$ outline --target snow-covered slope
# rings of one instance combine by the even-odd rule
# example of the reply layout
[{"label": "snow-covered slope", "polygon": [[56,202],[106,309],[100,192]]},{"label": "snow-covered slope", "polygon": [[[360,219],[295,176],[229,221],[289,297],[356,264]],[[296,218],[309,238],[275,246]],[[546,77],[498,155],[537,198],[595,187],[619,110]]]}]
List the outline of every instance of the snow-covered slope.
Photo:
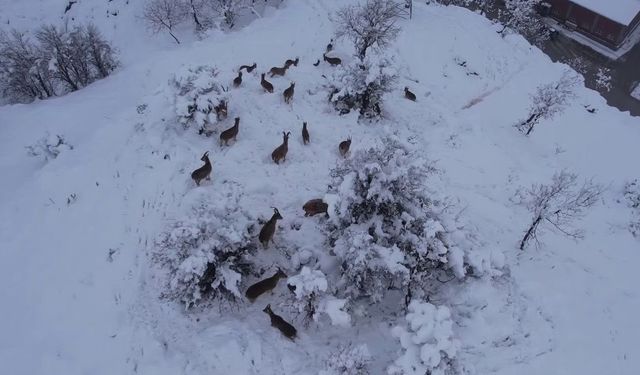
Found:
[{"label": "snow-covered slope", "polygon": [[[477,280],[447,294],[455,322],[454,333],[461,344],[459,359],[470,373],[527,374],[636,374],[640,368],[640,353],[635,342],[640,330],[637,320],[640,307],[635,266],[640,260],[640,244],[626,228],[632,212],[620,201],[623,182],[638,177],[640,121],[609,107],[597,93],[580,87],[570,108],[554,119],[543,123],[527,138],[512,127],[527,114],[529,96],[538,86],[557,80],[567,67],[553,62],[517,35],[502,39],[488,20],[461,8],[415,4],[414,19],[401,21],[402,32],[393,46],[401,74],[398,89],[385,98],[386,122],[360,125],[353,115],[340,116],[327,104],[322,75],[332,72],[328,65],[313,66],[334,30],[327,16],[344,1],[289,0],[243,29],[172,47],[163,37],[147,35],[140,20],[140,2],[129,2],[132,9],[117,16],[125,31],[104,32],[123,52],[123,67],[112,76],[73,94],[43,102],[0,107],[0,333],[0,363],[4,374],[317,374],[329,352],[340,342],[367,343],[375,360],[371,373],[380,373],[398,354],[399,346],[386,322],[373,321],[345,328],[326,324],[303,329],[295,343],[284,340],[271,326],[261,304],[244,305],[232,311],[185,314],[176,306],[158,299],[149,254],[160,233],[202,201],[210,202],[235,185],[242,191],[241,204],[257,218],[269,215],[274,204],[284,214],[278,241],[312,250],[321,247],[317,220],[302,220],[302,203],[325,193],[330,169],[337,164],[337,143],[352,135],[352,150],[364,149],[385,135],[395,135],[438,163],[449,194],[460,200],[466,219],[475,225],[486,247],[506,256],[505,278]],[[229,148],[220,148],[215,140],[182,130],[176,119],[170,78],[187,67],[208,64],[218,67],[221,80],[230,82],[238,65],[258,62],[258,73],[299,55],[301,64],[272,81],[278,95],[263,94],[258,75],[245,74],[243,86],[230,92],[230,113],[225,128],[236,115],[242,118],[238,141]],[[581,223],[586,238],[578,243],[554,233],[544,234],[544,246],[520,252],[516,246],[531,218],[528,212],[510,199],[519,187],[548,181],[555,172],[565,168],[608,186],[600,203]],[[29,156],[25,149],[47,134],[62,134],[73,148],[46,162]],[[41,2],[2,2],[2,7],[25,27],[35,20],[53,21]],[[209,150],[213,163],[213,180],[195,188],[189,176],[203,151]],[[274,166],[268,155],[280,143],[283,129],[292,132],[286,164]],[[294,80],[297,91],[291,107],[283,103],[280,93]],[[302,121],[309,122],[313,143],[304,149],[299,134]],[[401,88],[409,85],[418,96],[417,104],[403,99]],[[346,61],[352,59],[347,44],[337,44],[335,53]],[[275,299],[289,291],[275,291]],[[79,13],[87,5],[76,4]]]}]

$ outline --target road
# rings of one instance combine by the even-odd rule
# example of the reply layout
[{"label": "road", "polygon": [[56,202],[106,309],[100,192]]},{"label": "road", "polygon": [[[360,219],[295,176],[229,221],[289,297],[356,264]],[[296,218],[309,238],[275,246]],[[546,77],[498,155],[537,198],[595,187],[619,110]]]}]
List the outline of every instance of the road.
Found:
[{"label": "road", "polygon": [[[640,116],[640,100],[635,99],[629,95],[633,84],[640,81],[640,43],[636,44],[631,50],[617,61],[613,61],[606,57],[599,54],[590,48],[579,43],[561,34],[556,40],[546,42],[541,49],[554,61],[566,61],[570,59],[580,58],[585,64],[581,72],[584,76],[586,86],[599,92],[606,100],[609,105],[624,111],[629,111],[632,116]],[[597,72],[602,67],[610,68],[611,84],[610,90],[597,86]]]}]

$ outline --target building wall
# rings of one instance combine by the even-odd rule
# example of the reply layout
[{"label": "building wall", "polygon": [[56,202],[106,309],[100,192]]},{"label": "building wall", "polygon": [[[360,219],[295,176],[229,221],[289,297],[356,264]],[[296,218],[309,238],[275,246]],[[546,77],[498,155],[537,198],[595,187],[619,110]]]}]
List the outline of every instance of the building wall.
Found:
[{"label": "building wall", "polygon": [[[593,39],[614,49],[617,49],[632,28],[622,25],[574,3],[569,0],[547,0],[552,6],[551,13],[552,17],[563,23],[568,22],[575,25],[577,30]],[[632,23],[640,23],[640,13]]]}]

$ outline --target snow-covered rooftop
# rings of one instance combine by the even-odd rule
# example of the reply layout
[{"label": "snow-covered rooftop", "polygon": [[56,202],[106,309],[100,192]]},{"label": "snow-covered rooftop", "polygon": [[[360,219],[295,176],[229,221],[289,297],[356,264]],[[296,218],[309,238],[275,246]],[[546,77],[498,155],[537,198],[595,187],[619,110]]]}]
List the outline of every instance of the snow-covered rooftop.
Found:
[{"label": "snow-covered rooftop", "polygon": [[625,25],[629,25],[631,22],[640,11],[640,0],[570,0],[573,2],[621,24]]}]

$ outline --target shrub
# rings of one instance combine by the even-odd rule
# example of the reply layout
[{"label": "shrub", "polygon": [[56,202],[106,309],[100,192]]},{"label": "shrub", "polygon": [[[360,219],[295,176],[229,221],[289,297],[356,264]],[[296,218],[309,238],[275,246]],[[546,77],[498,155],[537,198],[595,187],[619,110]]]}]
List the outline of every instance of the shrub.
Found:
[{"label": "shrub", "polygon": [[209,133],[207,126],[215,116],[215,112],[214,107],[223,102],[228,102],[226,90],[217,80],[218,73],[216,68],[209,66],[198,66],[187,68],[174,76],[170,82],[170,85],[173,89],[175,93],[175,109],[179,122],[186,128],[194,125],[200,130]]},{"label": "shrub", "polygon": [[313,320],[317,319],[318,305],[318,299],[327,289],[327,281],[325,275],[319,270],[312,270],[306,266],[302,268],[299,274],[288,278],[287,282],[293,290],[295,298],[294,306],[297,310],[305,315],[305,324],[309,324]]},{"label": "shrub", "polygon": [[372,359],[371,355],[366,344],[363,344],[355,346],[350,343],[348,344],[340,344],[335,350],[330,353],[326,361],[326,370],[320,372],[320,375],[366,375],[370,373],[368,367]]},{"label": "shrub", "polygon": [[232,184],[215,193],[212,199],[216,204],[196,206],[190,216],[173,224],[171,228],[162,234],[156,245],[153,258],[164,281],[164,297],[184,303],[187,308],[203,305],[213,300],[223,300],[232,301],[243,296],[238,289],[244,276],[252,272],[252,267],[245,257],[254,252],[256,248],[251,239],[252,218],[240,208],[238,202],[240,194]]},{"label": "shrub", "polygon": [[57,135],[53,136],[48,134],[32,145],[26,147],[29,155],[36,157],[42,157],[46,161],[57,158],[60,153],[66,151],[73,150],[73,146],[67,143],[62,135]]},{"label": "shrub", "polygon": [[468,265],[464,262],[472,246],[465,233],[455,227],[455,220],[447,217],[447,206],[436,194],[430,195],[425,188],[435,171],[426,161],[412,154],[395,142],[387,140],[386,146],[358,152],[333,171],[334,180],[332,193],[337,196],[328,224],[329,240],[334,252],[342,262],[342,273],[337,290],[348,298],[367,297],[374,301],[380,301],[390,289],[403,290],[406,304],[415,296],[421,296],[425,291],[427,280],[435,275],[452,273],[462,278],[467,272]]},{"label": "shrub", "polygon": [[388,369],[388,374],[395,375],[420,375],[424,374],[439,375],[449,374],[454,359],[460,347],[459,342],[454,338],[452,322],[449,309],[444,306],[436,306],[425,302],[414,300],[409,305],[406,317],[407,327],[397,326],[392,329],[392,335],[399,338],[403,353]]},{"label": "shrub", "polygon": [[341,114],[345,114],[353,110],[359,110],[360,116],[364,118],[374,118],[383,116],[382,108],[383,94],[390,92],[393,88],[398,76],[392,57],[375,54],[370,54],[362,61],[357,60],[336,69],[329,79],[328,87],[331,93],[330,101]]},{"label": "shrub", "polygon": [[629,225],[629,229],[632,234],[636,237],[640,237],[640,182],[636,179],[637,180],[630,181],[625,184],[624,191],[624,198],[627,203],[628,207],[633,210],[633,217]]}]

